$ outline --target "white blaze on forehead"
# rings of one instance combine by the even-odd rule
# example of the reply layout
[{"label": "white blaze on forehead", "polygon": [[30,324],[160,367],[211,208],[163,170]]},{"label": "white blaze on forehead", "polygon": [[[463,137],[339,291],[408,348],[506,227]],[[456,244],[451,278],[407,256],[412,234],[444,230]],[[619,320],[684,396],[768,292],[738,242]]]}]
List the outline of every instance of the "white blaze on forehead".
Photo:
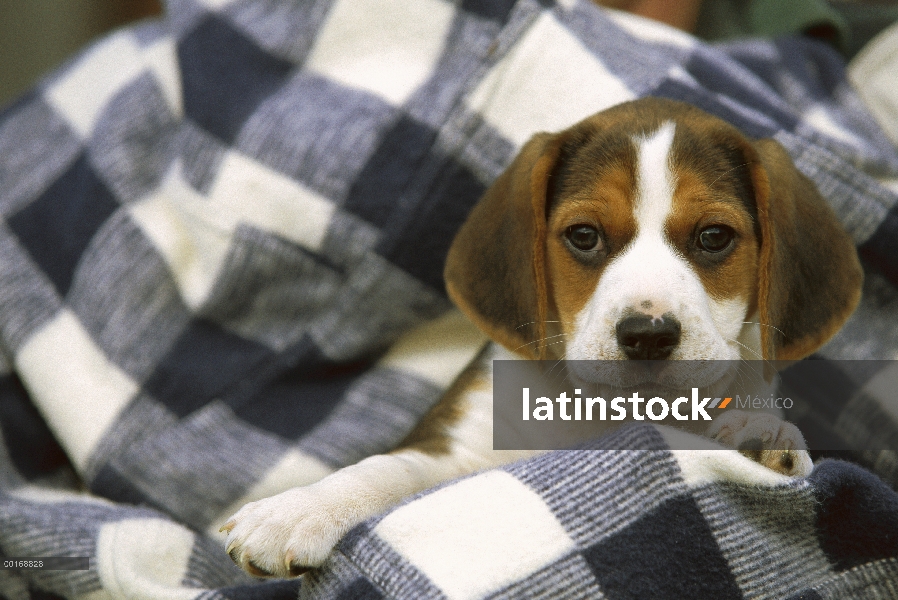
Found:
[{"label": "white blaze on forehead", "polygon": [[675,124],[667,121],[654,133],[644,138],[635,139],[638,149],[637,170],[637,191],[635,203],[635,213],[638,235],[653,232],[662,233],[666,218],[671,209],[674,186],[674,178],[670,168],[670,153],[675,131]]},{"label": "white blaze on forehead", "polygon": [[[637,225],[636,234],[629,247],[616,262],[620,270],[622,299],[630,308],[657,318],[674,309],[676,290],[681,284],[681,279],[675,275],[688,267],[666,240],[664,234],[664,225],[672,209],[675,183],[671,165],[671,150],[675,132],[675,123],[666,122],[654,132],[632,138],[637,151],[637,172],[634,205],[634,217]],[[646,299],[651,302],[651,307],[641,305]]]},{"label": "white blaze on forehead", "polygon": [[593,294],[575,318],[575,328],[568,341],[566,352],[568,359],[602,360],[626,358],[619,345],[616,335],[616,325],[634,310],[658,319],[669,313],[682,325],[680,343],[670,358],[692,360],[730,360],[739,358],[741,347],[736,338],[740,335],[747,305],[743,299],[717,300],[709,297],[698,274],[684,255],[664,235],[665,224],[673,209],[676,180],[672,167],[671,156],[676,124],[667,121],[654,132],[633,138],[637,156],[637,178],[633,210],[636,223],[636,235],[622,252],[608,262]]}]

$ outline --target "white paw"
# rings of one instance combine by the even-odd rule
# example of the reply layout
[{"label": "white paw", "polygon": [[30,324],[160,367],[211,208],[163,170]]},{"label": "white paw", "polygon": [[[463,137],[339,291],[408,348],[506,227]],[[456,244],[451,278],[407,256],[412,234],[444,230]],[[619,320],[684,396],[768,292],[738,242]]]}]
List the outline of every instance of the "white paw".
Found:
[{"label": "white paw", "polygon": [[730,410],[714,420],[706,435],[724,444],[736,449],[746,456],[775,471],[790,476],[808,476],[813,467],[803,436],[796,426],[769,413],[749,413],[737,410]]},{"label": "white paw", "polygon": [[263,577],[296,577],[323,563],[339,540],[357,522],[348,513],[345,503],[335,502],[332,495],[314,486],[293,489],[275,496],[247,504],[231,517],[221,530],[229,532],[225,549],[236,564],[254,576]]}]

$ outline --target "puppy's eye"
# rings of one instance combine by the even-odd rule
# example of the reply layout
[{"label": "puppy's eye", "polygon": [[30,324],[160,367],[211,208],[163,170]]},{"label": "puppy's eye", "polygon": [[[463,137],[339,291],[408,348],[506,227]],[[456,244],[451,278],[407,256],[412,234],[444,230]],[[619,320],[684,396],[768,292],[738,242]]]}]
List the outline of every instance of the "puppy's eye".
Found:
[{"label": "puppy's eye", "polygon": [[594,227],[580,224],[569,227],[566,232],[566,236],[572,246],[578,250],[585,252],[589,252],[598,249],[601,243],[601,238],[598,230]]},{"label": "puppy's eye", "polygon": [[698,237],[698,244],[701,249],[707,252],[713,253],[717,253],[727,249],[730,245],[734,237],[734,233],[732,229],[723,225],[715,225],[704,228],[700,231]]}]

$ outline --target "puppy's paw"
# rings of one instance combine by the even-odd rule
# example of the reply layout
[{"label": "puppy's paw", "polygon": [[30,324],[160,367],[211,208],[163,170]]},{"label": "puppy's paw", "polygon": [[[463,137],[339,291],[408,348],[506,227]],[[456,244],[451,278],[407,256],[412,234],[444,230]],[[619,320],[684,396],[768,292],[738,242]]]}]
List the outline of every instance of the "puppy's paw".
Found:
[{"label": "puppy's paw", "polygon": [[290,490],[275,496],[247,504],[231,517],[221,530],[228,532],[226,551],[238,566],[257,577],[296,577],[323,563],[339,540],[355,522],[339,504],[313,486]]},{"label": "puppy's paw", "polygon": [[803,436],[796,426],[768,413],[749,413],[737,410],[730,410],[714,420],[706,435],[724,444],[736,449],[746,456],[775,471],[788,476],[806,476],[810,474],[813,464],[807,451]]}]

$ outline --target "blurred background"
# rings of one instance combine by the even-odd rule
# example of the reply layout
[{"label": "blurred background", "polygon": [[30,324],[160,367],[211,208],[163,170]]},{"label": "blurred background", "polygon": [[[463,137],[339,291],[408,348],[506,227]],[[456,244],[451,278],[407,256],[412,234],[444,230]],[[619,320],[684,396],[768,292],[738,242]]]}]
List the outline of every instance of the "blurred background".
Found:
[{"label": "blurred background", "polygon": [[139,19],[162,14],[162,0],[0,0],[0,106],[5,105],[32,86],[38,78],[47,73],[86,44],[109,30]]},{"label": "blurred background", "polygon": [[[709,41],[718,41],[747,36],[773,36],[790,32],[800,31],[831,43],[849,60],[876,34],[898,18],[898,0],[593,0],[598,3],[658,19],[692,32]],[[115,28],[137,20],[162,14],[163,0],[0,0],[0,109],[31,87],[34,83],[92,40]]]}]

